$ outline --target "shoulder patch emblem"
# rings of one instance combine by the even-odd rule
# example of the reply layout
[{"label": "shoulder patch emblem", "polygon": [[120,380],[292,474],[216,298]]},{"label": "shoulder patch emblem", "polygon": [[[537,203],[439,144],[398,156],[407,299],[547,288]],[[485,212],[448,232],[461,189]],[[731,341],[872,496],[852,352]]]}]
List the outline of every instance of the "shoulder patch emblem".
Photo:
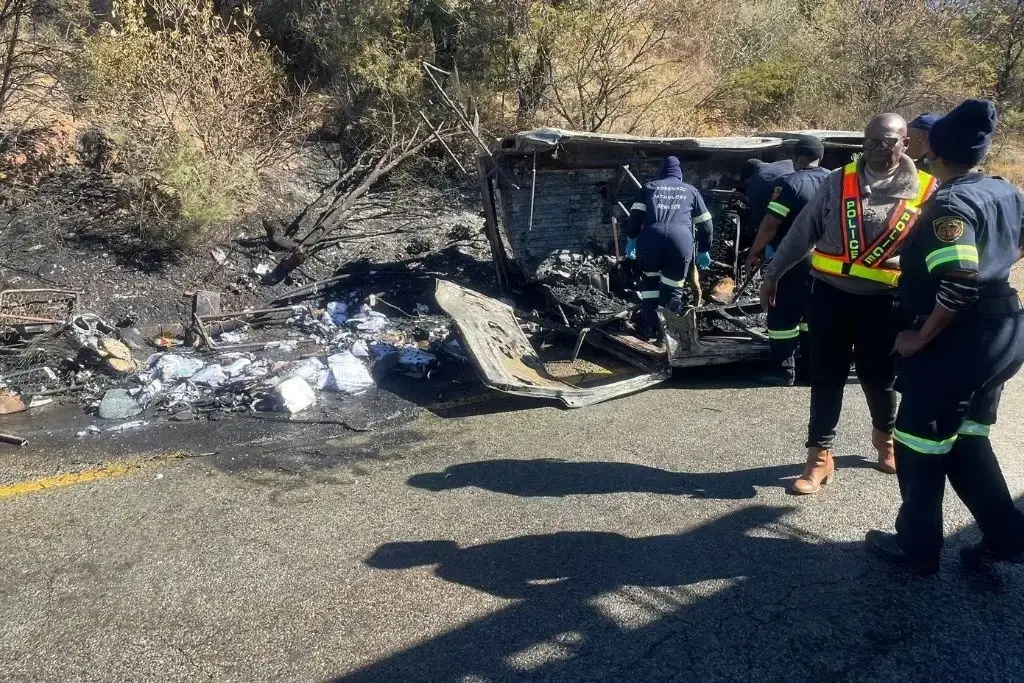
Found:
[{"label": "shoulder patch emblem", "polygon": [[963,236],[965,229],[965,225],[963,219],[953,216],[947,216],[938,218],[933,221],[933,230],[936,236],[940,241],[950,243],[955,242]]},{"label": "shoulder patch emblem", "polygon": [[771,201],[777,200],[780,196],[783,190],[782,186],[775,186],[772,193],[771,197]]}]

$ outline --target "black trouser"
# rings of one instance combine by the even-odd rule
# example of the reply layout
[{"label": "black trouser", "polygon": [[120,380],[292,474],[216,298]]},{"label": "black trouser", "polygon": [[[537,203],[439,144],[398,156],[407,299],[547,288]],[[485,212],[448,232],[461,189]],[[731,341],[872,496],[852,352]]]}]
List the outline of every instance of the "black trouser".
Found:
[{"label": "black trouser", "polygon": [[778,282],[774,306],[768,309],[766,324],[773,363],[780,373],[791,378],[795,377],[796,364],[795,359],[797,349],[801,346],[804,363],[807,358],[807,331],[806,316],[810,290],[810,261],[804,260],[783,275]]},{"label": "black trouser", "polygon": [[643,279],[641,319],[648,333],[656,333],[659,325],[657,311],[659,305],[680,313],[689,305],[689,297],[686,288],[688,273],[693,264],[695,245],[691,226],[656,224],[642,229],[637,239],[637,256]]},{"label": "black trouser", "polygon": [[900,545],[910,556],[925,562],[937,562],[943,541],[942,503],[946,478],[977,521],[987,545],[996,552],[1016,552],[1024,549],[1024,516],[1014,505],[989,439],[989,430],[995,422],[1003,383],[1016,374],[1024,361],[1024,317],[1020,314],[985,316],[967,313],[918,354],[901,361],[898,384],[902,397],[895,433],[898,478],[903,501],[896,524]]},{"label": "black trouser", "polygon": [[807,448],[832,449],[841,411],[845,386],[849,373],[851,361],[855,361],[857,374],[867,401],[873,427],[888,433],[892,432],[896,416],[896,395],[893,389],[896,371],[896,361],[892,352],[898,327],[895,295],[866,295],[850,294],[815,278],[812,283],[811,302],[809,310],[810,343],[811,403]]}]

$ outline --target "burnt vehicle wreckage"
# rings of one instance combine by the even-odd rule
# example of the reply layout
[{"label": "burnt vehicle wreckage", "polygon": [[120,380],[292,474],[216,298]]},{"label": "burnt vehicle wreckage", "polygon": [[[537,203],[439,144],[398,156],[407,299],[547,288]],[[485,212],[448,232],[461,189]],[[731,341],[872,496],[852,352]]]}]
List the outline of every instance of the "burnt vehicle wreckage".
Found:
[{"label": "burnt vehicle wreckage", "polygon": [[[756,298],[758,273],[740,272],[758,226],[751,223],[741,180],[742,167],[752,157],[768,162],[791,158],[796,135],[816,135],[825,143],[824,167],[834,169],[848,163],[861,148],[861,133],[817,130],[772,132],[756,137],[702,138],[646,138],[542,129],[507,137],[479,156],[483,209],[498,282],[503,293],[516,301],[494,299],[444,280],[437,281],[436,302],[454,321],[470,358],[487,387],[511,394],[559,400],[569,407],[581,407],[645,389],[667,379],[675,368],[690,368],[767,360],[769,352],[763,314]],[[641,183],[653,178],[668,155],[679,157],[685,181],[700,189],[716,226],[711,267],[692,279],[694,305],[682,314],[660,309],[661,341],[654,345],[636,335],[633,321],[641,305],[635,282],[621,265],[629,209]],[[578,364],[584,346],[611,360],[567,375],[557,364]]]}]

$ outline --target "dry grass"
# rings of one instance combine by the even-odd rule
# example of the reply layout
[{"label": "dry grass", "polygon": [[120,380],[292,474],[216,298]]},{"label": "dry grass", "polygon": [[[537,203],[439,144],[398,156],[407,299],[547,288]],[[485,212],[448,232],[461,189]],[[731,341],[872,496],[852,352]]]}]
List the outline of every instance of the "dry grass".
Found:
[{"label": "dry grass", "polygon": [[1018,187],[1024,189],[1024,140],[1009,137],[998,140],[985,166],[988,174],[1001,176]]}]

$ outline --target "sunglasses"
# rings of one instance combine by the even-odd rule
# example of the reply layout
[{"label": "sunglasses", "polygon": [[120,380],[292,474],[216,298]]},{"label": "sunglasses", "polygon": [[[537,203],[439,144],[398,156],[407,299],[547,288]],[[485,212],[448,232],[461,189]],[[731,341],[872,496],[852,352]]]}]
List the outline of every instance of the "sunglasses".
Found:
[{"label": "sunglasses", "polygon": [[875,150],[879,149],[888,151],[892,150],[906,138],[895,136],[887,136],[883,138],[865,138],[863,144],[864,150]]}]

